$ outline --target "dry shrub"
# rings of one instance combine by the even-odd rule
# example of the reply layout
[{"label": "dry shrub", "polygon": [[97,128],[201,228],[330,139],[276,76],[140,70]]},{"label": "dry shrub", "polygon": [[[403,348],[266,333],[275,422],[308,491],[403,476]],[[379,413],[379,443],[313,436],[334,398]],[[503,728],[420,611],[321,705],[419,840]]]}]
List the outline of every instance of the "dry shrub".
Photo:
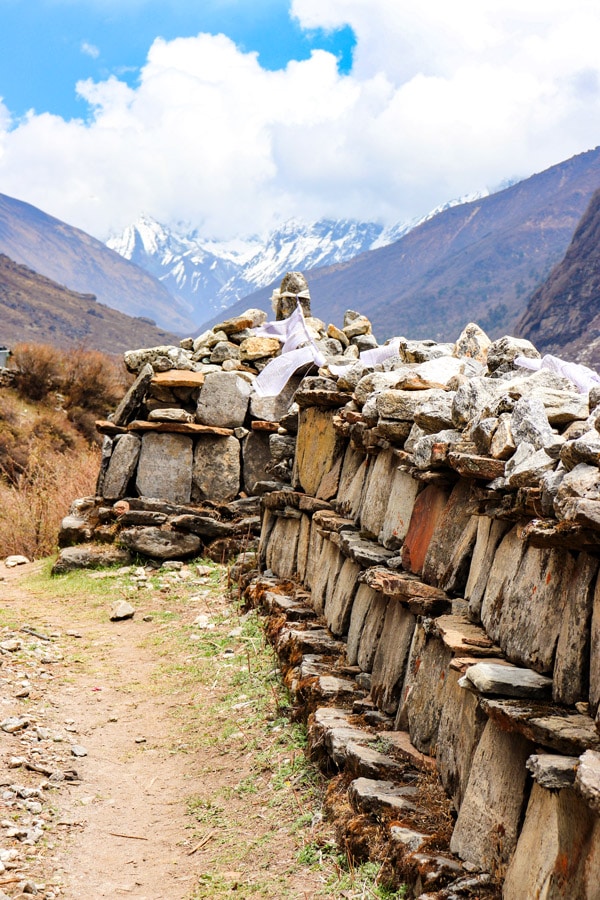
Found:
[{"label": "dry shrub", "polygon": [[15,382],[20,394],[30,400],[39,401],[45,399],[51,391],[56,390],[60,382],[64,353],[49,345],[41,344],[21,343],[14,346],[12,353],[12,362],[17,371]]},{"label": "dry shrub", "polygon": [[65,397],[65,405],[67,409],[79,409],[105,415],[116,406],[125,389],[125,370],[123,365],[118,363],[111,357],[99,352],[80,348],[65,356],[63,364],[63,374],[60,388]]},{"label": "dry shrub", "polygon": [[99,465],[99,451],[95,448],[84,446],[75,453],[63,453],[49,452],[46,442],[42,442],[31,452],[27,472],[19,476],[15,485],[0,481],[0,556],[23,554],[32,559],[44,557],[55,551],[59,526],[62,518],[66,515],[72,499],[93,494]]}]

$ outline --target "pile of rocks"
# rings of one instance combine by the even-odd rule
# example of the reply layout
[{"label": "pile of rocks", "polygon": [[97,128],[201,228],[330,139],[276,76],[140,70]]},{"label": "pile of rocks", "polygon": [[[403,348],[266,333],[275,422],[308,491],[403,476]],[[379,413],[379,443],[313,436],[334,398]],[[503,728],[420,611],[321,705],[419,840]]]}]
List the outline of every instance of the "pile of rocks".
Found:
[{"label": "pile of rocks", "polygon": [[[182,340],[180,346],[164,346],[128,351],[124,356],[126,368],[137,377],[111,418],[96,423],[104,439],[102,461],[95,497],[76,500],[60,531],[59,544],[64,549],[55,571],[76,566],[128,560],[127,551],[162,560],[187,558],[204,552],[219,562],[251,544],[259,529],[258,502],[249,499],[290,484],[299,407],[293,400],[303,378],[300,373],[291,378],[278,396],[265,397],[253,390],[253,383],[265,366],[282,351],[279,338],[256,333],[268,316],[260,310],[251,309],[239,316],[224,321],[197,337]],[[287,317],[299,301],[303,307],[307,332],[318,350],[334,362],[355,362],[362,350],[378,346],[367,318],[348,311],[342,330],[311,317],[308,287],[301,273],[287,273],[273,299],[277,320]],[[120,549],[107,551],[106,543],[119,543]],[[83,543],[90,545],[84,549],[71,546]]]}]

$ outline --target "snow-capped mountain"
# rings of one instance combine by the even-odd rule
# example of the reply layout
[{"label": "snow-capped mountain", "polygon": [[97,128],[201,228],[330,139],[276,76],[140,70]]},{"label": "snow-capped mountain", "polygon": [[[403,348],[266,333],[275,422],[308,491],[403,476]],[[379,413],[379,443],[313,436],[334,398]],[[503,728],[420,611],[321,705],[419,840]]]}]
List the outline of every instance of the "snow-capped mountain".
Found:
[{"label": "snow-capped mountain", "polygon": [[145,215],[107,242],[108,247],[147,271],[162,282],[165,288],[183,304],[190,318],[199,324],[228,308],[245,296],[282,278],[286,271],[299,270],[303,271],[344,262],[362,253],[394,242],[418,225],[451,206],[475,199],[475,195],[444,204],[424,217],[385,228],[376,222],[324,219],[311,223],[290,219],[263,237],[253,236],[225,242],[204,238],[195,230],[168,227]]}]

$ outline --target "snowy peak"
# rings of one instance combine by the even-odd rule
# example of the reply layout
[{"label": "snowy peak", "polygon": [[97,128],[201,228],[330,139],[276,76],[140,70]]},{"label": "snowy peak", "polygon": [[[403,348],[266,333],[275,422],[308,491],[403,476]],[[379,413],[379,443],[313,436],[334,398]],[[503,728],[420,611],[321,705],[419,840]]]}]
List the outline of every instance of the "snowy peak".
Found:
[{"label": "snowy peak", "polygon": [[148,215],[142,215],[135,223],[107,241],[109,248],[145,269],[161,281],[167,289],[183,303],[191,316],[200,323],[230,306],[244,296],[281,278],[286,271],[308,269],[342,262],[376,246],[384,230],[378,223],[324,219],[310,224],[292,218],[264,236],[221,241],[200,237],[197,231],[179,227],[171,228],[158,222]]}]

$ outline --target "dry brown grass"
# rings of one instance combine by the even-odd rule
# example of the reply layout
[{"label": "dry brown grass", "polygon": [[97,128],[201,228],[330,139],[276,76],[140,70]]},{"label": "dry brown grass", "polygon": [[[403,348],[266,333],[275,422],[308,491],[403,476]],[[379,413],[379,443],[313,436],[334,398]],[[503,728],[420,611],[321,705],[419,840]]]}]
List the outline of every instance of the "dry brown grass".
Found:
[{"label": "dry brown grass", "polygon": [[75,452],[60,453],[49,450],[47,445],[40,443],[29,458],[27,470],[19,476],[14,485],[0,479],[0,556],[22,554],[32,559],[41,558],[55,552],[61,519],[65,516],[73,499],[93,494],[99,465],[99,451],[82,443]]}]

